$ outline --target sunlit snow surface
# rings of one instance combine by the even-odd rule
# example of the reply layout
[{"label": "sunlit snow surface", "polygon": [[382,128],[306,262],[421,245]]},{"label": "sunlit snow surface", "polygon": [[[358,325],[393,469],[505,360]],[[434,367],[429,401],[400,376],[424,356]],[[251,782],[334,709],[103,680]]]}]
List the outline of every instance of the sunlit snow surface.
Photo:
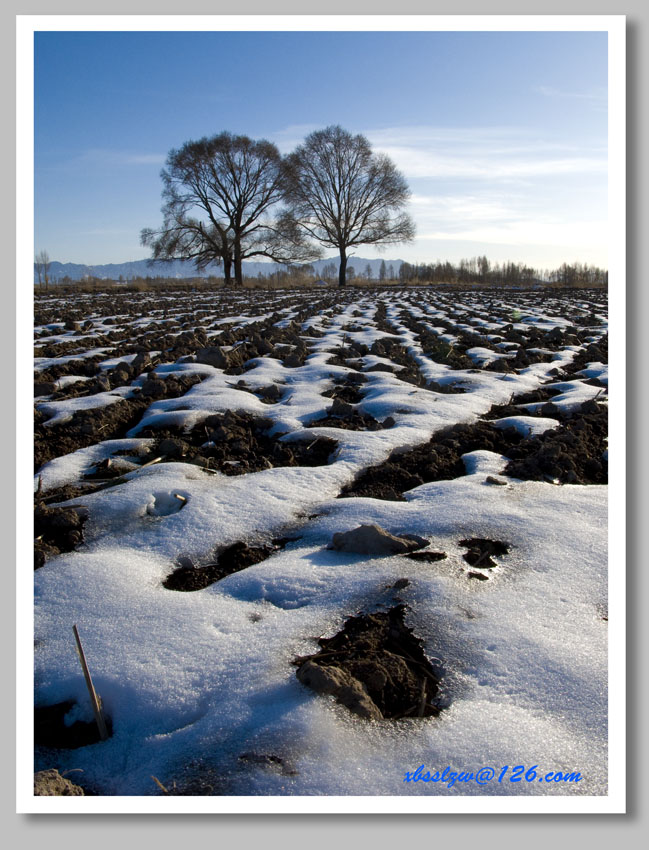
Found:
[{"label": "sunlit snow surface", "polygon": [[[398,372],[368,372],[359,409],[381,420],[393,416],[395,427],[372,433],[321,427],[307,430],[339,441],[335,462],[323,467],[274,469],[236,477],[208,473],[190,464],[164,463],[127,473],[125,483],[76,499],[89,509],[85,543],[77,551],[55,557],[35,573],[36,704],[87,699],[70,627],[78,625],[97,689],[113,722],[113,736],[103,744],[45,755],[40,766],[83,770],[84,782],[111,796],[160,794],[152,775],[168,786],[195,774],[218,795],[508,795],[602,795],[607,793],[607,538],[607,488],[506,480],[507,486],[494,486],[485,479],[502,473],[507,459],[483,450],[464,456],[467,476],[413,488],[402,502],[336,497],[361,469],[383,461],[393,449],[425,443],[435,431],[452,423],[474,421],[492,407],[550,380],[550,371],[573,360],[575,345],[516,373],[455,370],[429,359],[398,316],[403,308],[441,334],[457,305],[491,332],[505,321],[491,310],[521,311],[517,327],[569,327],[558,296],[552,312],[532,309],[512,296],[484,308],[478,295],[394,294],[382,294],[394,335],[413,356],[427,380],[462,382],[465,394],[439,394],[399,380]],[[327,364],[332,349],[352,341],[370,344],[386,335],[374,324],[376,298],[359,294],[337,307],[299,321],[326,334],[307,343],[310,353],[303,367],[285,368],[280,360],[261,356],[242,377],[188,362],[159,366],[158,374],[198,372],[204,379],[181,398],[154,402],[125,440],[105,442],[52,461],[39,472],[43,490],[78,481],[82,473],[110,454],[150,443],[136,436],[141,427],[172,423],[191,428],[213,413],[233,409],[272,419],[276,430],[294,439],[332,404],[322,393],[350,369]],[[348,616],[394,605],[397,597],[408,605],[407,622],[425,642],[426,655],[443,671],[442,694],[447,708],[437,717],[376,722],[362,721],[330,698],[317,695],[297,682],[293,658],[317,651],[316,637],[335,634]],[[181,555],[206,563],[213,550],[243,539],[253,545],[286,533],[299,538],[266,560],[194,593],[173,592],[161,586]],[[375,558],[328,550],[333,533],[369,523],[427,537],[448,559],[430,565],[399,556]],[[538,766],[537,771],[581,772],[580,784],[508,783],[404,783],[404,774],[424,764],[428,770],[478,771],[481,767]],[[461,539],[481,536],[511,544],[486,582],[469,579]],[[298,310],[247,310],[244,299],[202,321],[216,335],[222,323],[246,324],[280,314],[284,326]],[[551,402],[567,411],[602,392],[595,386],[570,379]],[[557,420],[529,416],[522,415],[491,423],[533,435],[557,426]],[[234,386],[241,377],[249,387],[285,384],[282,403],[270,406]],[[61,421],[90,400],[84,398],[41,403],[41,410]],[[93,397],[96,404],[109,404],[130,391],[121,389]],[[607,367],[592,362],[582,374],[605,381]],[[280,762],[239,758],[250,753],[280,757]],[[366,370],[383,359],[368,354],[360,368]],[[473,353],[477,360],[501,356],[487,349]],[[411,581],[402,591],[390,587],[401,577]]]}]

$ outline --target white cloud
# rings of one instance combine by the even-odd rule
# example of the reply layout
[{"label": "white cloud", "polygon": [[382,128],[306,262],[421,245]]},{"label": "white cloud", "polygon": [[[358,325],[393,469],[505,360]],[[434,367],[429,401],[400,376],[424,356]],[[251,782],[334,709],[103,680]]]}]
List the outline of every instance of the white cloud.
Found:
[{"label": "white cloud", "polygon": [[[392,159],[406,178],[468,179],[473,180],[523,180],[570,174],[604,174],[607,168],[607,155],[603,145],[589,140],[580,148],[573,144],[541,139],[527,129],[512,126],[482,127],[442,127],[422,125],[363,130],[376,151],[384,153]],[[306,135],[320,127],[314,124],[291,125],[274,133],[271,137],[283,153],[288,152],[303,141]]]},{"label": "white cloud", "polygon": [[295,124],[269,134],[268,138],[275,143],[282,154],[287,154],[293,150],[304,141],[305,137],[316,130],[321,129],[321,125],[315,124]]},{"label": "white cloud", "polygon": [[495,155],[486,151],[468,157],[402,147],[385,147],[380,150],[391,158],[406,177],[421,178],[453,178],[481,180],[520,179],[578,173],[605,173],[607,166],[606,158],[586,156],[555,158],[514,158],[509,156]]},{"label": "white cloud", "polygon": [[588,141],[578,148],[573,144],[545,140],[524,129],[513,127],[440,128],[435,127],[407,127],[399,129],[391,128],[371,131],[367,134],[376,149],[388,155],[407,178],[467,179],[474,180],[521,180],[568,174],[582,174],[605,173],[607,166],[606,151],[601,143]]},{"label": "white cloud", "polygon": [[93,148],[82,153],[77,159],[77,163],[85,163],[97,166],[144,165],[159,165],[164,163],[166,159],[166,154],[158,153],[140,153],[129,151],[125,151],[110,149]]},{"label": "white cloud", "polygon": [[521,246],[525,245],[561,247],[579,251],[591,248],[595,245],[606,246],[608,239],[608,223],[602,220],[582,221],[567,221],[520,220],[511,222],[498,224],[484,223],[480,225],[454,230],[447,228],[421,232],[416,237],[418,241],[440,240],[447,241],[478,242],[491,244]]},{"label": "white cloud", "polygon": [[562,249],[570,256],[588,256],[590,262],[599,255],[601,264],[605,265],[606,246],[608,242],[608,227],[605,204],[591,208],[578,202],[569,208],[564,204],[541,203],[536,196],[525,193],[490,192],[486,190],[482,193],[446,194],[435,197],[417,193],[411,197],[411,211],[417,223],[416,243],[422,256],[427,252],[426,243],[480,243],[486,246],[484,250],[489,254],[491,246],[531,246],[548,251]]},{"label": "white cloud", "polygon": [[492,198],[483,198],[470,195],[425,196],[416,194],[410,200],[414,213],[420,222],[434,218],[441,219],[448,223],[472,221],[496,220],[505,221],[514,220],[521,214],[508,205],[504,199]]},{"label": "white cloud", "polygon": [[521,257],[555,256],[560,251],[568,258],[579,258],[604,265],[608,240],[606,176],[608,166],[605,139],[585,139],[581,146],[573,140],[547,139],[523,128],[511,127],[442,128],[428,127],[390,128],[367,132],[375,148],[388,155],[407,179],[412,189],[410,210],[417,224],[417,238],[412,250],[422,256],[432,253],[443,256],[459,252],[482,250],[490,256],[509,251],[519,251]]}]

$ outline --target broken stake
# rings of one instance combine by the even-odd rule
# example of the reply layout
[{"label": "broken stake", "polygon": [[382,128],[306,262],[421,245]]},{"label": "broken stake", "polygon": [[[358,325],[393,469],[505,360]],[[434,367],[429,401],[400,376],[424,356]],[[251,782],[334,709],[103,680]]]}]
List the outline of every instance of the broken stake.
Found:
[{"label": "broken stake", "polygon": [[78,652],[93,710],[100,737],[102,741],[108,739],[108,733],[101,705],[101,701],[95,690],[87,663],[76,624],[72,626],[75,638]]}]

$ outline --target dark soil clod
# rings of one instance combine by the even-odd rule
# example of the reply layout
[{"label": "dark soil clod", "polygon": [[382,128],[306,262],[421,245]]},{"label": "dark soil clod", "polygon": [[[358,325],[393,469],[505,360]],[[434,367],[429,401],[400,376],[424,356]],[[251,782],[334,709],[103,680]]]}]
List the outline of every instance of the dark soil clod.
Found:
[{"label": "dark soil clod", "polygon": [[505,475],[525,480],[552,480],[562,484],[608,484],[608,464],[604,456],[607,446],[608,421],[607,408],[592,401],[583,404],[579,413],[566,420],[561,427],[525,441],[524,450],[514,455],[510,454],[511,460],[504,471]]},{"label": "dark soil clod", "polygon": [[165,589],[187,592],[191,592],[203,589],[231,574],[263,561],[280,548],[279,544],[275,546],[249,547],[245,542],[239,541],[221,552],[218,557],[217,562],[197,567],[184,563],[171,573],[163,583]]},{"label": "dark soil clod", "polygon": [[[472,538],[459,541],[460,545],[469,549],[463,556],[464,560],[472,566],[484,569],[489,568],[493,568],[497,566],[497,562],[493,560],[492,556],[499,556],[506,555],[511,548],[510,544],[500,541],[496,541],[483,538]],[[479,574],[469,575],[472,577],[480,577]]]},{"label": "dark soil clod", "polygon": [[49,460],[105,440],[120,439],[126,436],[127,432],[138,424],[143,413],[149,405],[150,400],[124,399],[107,406],[88,410],[82,410],[75,412],[70,421],[61,425],[49,426],[45,425],[43,415],[37,410],[36,415],[34,451],[35,472]]},{"label": "dark soil clod", "polygon": [[164,453],[167,459],[196,465],[231,476],[260,471],[274,467],[315,466],[326,465],[338,444],[335,440],[325,437],[317,437],[312,440],[283,441],[279,439],[282,435],[271,436],[267,433],[273,423],[269,420],[256,418],[250,414],[228,410],[223,414],[210,415],[203,422],[188,433],[169,427],[163,429],[147,428],[142,430],[138,436],[157,438],[157,442],[151,452],[150,459]]},{"label": "dark soil clod", "polygon": [[414,552],[406,554],[405,557],[409,558],[416,561],[428,563],[433,563],[444,559],[448,556],[444,552],[428,551],[422,552]]},{"label": "dark soil clod", "polygon": [[356,404],[363,400],[363,395],[356,385],[352,383],[338,384],[322,394],[325,398],[337,399],[348,404]]},{"label": "dark soil clod", "polygon": [[[606,484],[608,479],[607,462],[603,456],[607,446],[607,408],[589,400],[571,417],[564,417],[553,404],[550,412],[545,404],[540,413],[561,418],[561,426],[532,438],[523,437],[515,428],[496,428],[487,421],[479,421],[471,425],[457,424],[441,430],[427,443],[405,452],[395,452],[382,464],[366,469],[349,485],[341,491],[340,497],[365,497],[404,502],[403,493],[425,483],[456,478],[467,474],[461,455],[478,450],[492,451],[511,459],[502,474],[524,480],[555,480],[561,484]],[[497,410],[499,416],[528,414],[524,409],[505,406]],[[490,483],[503,483],[491,478]]]},{"label": "dark soil clod", "polygon": [[514,429],[498,429],[486,423],[478,422],[472,425],[458,424],[441,430],[427,443],[405,452],[394,452],[384,463],[364,470],[352,484],[343,489],[340,497],[357,496],[399,501],[403,501],[403,493],[425,483],[456,478],[467,474],[461,455],[480,449],[503,454],[517,447],[525,439]]},{"label": "dark soil clod", "polygon": [[[325,416],[309,423],[307,427],[331,427],[359,431],[375,431],[387,427],[369,414],[360,412],[347,403],[336,397],[332,406],[327,411]],[[394,420],[390,420],[393,425]]]},{"label": "dark soil clod", "polygon": [[72,551],[84,541],[83,527],[88,518],[87,509],[81,506],[57,507],[37,503],[34,512],[35,562],[35,569],[42,567],[47,559],[60,553]]},{"label": "dark soil clod", "polygon": [[85,796],[83,788],[73,783],[64,776],[61,775],[57,769],[49,769],[34,773],[34,796]]},{"label": "dark soil clod", "polygon": [[387,611],[350,617],[340,632],[332,638],[319,638],[321,650],[316,654],[297,658],[294,663],[298,666],[297,677],[302,683],[321,693],[334,695],[339,702],[361,717],[372,720],[436,716],[441,711],[436,699],[440,682],[422,648],[422,643],[404,623],[406,605],[397,605]]},{"label": "dark soil clod", "polygon": [[[175,398],[183,395],[201,379],[197,376],[181,376],[167,379],[151,378],[147,379],[140,390],[135,389],[133,398],[122,399],[106,406],[75,412],[70,421],[59,425],[47,426],[45,417],[40,410],[36,409],[35,424],[34,457],[35,471],[52,458],[67,454],[102,441],[122,438],[140,422],[142,416],[152,401],[162,398]],[[82,394],[89,394],[111,388],[107,387],[85,387]],[[115,386],[124,382],[116,380]]]}]

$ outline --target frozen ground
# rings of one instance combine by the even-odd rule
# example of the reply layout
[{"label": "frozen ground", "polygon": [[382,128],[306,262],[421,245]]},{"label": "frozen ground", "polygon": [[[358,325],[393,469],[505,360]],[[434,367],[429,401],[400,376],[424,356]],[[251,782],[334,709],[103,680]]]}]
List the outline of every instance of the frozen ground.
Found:
[{"label": "frozen ground", "polygon": [[[137,421],[96,440],[94,433],[74,450],[50,457],[34,475],[39,499],[85,507],[84,540],[71,551],[53,552],[35,573],[35,692],[37,708],[72,701],[65,723],[92,719],[70,627],[76,622],[113,732],[109,740],[73,749],[37,746],[35,766],[82,770],[80,784],[101,795],[154,795],[162,792],[151,776],[180,793],[240,795],[603,795],[607,793],[607,495],[606,484],[565,483],[555,472],[524,481],[505,473],[508,456],[479,448],[463,454],[463,472],[405,489],[402,501],[340,493],[364,471],[458,423],[474,424],[495,408],[488,426],[526,441],[568,427],[587,409],[603,410],[607,399],[606,302],[601,293],[443,293],[423,290],[373,294],[216,296],[86,298],[73,306],[54,298],[39,300],[36,333],[37,407],[43,444],[54,445],[92,410],[104,415],[119,402],[145,400]],[[407,620],[441,678],[441,713],[436,717],[367,721],[297,681],[293,659],[318,651],[317,637],[334,635],[352,614],[385,610],[401,602],[407,604]],[[265,433],[281,446],[326,437],[338,442],[326,464],[281,464],[246,472],[246,454],[233,455],[234,470],[209,462],[218,438],[204,420],[231,410],[265,420]],[[435,563],[343,553],[329,549],[333,533],[375,522],[393,534],[418,534],[448,557]],[[182,564],[201,568],[238,540],[257,547],[288,536],[266,559],[192,592],[171,591],[162,583]],[[488,785],[404,782],[404,774],[424,764],[429,771],[495,769],[497,778]],[[580,783],[496,782],[504,765],[581,774]],[[510,547],[491,570],[471,569],[462,539],[505,541]],[[161,453],[157,432],[189,437],[203,429],[190,454]],[[331,393],[346,387],[358,391],[358,400],[333,411]],[[166,381],[193,378],[191,388],[175,396]],[[106,481],[96,472],[110,458],[120,475]],[[222,365],[203,352],[221,346]],[[530,402],[529,394],[551,387],[550,394]]]}]

